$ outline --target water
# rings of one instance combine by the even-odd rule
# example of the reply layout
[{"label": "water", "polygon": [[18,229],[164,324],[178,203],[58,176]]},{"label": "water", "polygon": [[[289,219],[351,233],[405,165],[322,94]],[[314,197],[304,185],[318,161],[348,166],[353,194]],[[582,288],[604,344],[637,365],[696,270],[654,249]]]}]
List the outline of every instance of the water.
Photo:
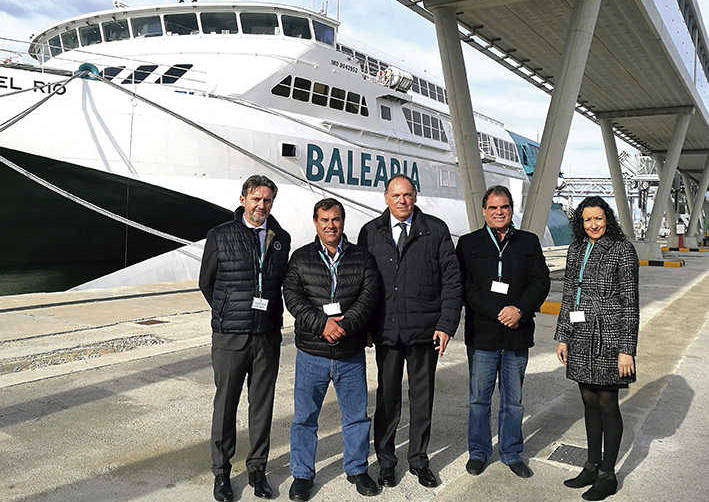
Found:
[{"label": "water", "polygon": [[39,292],[49,292],[64,291],[73,287],[121,268],[124,263],[104,262],[90,262],[88,263],[78,263],[51,265],[8,267],[0,269],[0,296]]}]

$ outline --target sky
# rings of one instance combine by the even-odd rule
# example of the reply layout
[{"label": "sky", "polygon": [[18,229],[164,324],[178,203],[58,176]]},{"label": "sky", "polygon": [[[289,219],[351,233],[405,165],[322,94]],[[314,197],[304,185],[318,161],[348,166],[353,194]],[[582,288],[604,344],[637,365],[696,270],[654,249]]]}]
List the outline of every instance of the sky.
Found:
[{"label": "sky", "polygon": [[[433,24],[393,0],[340,0],[340,37],[369,53],[421,76],[429,75],[431,80],[444,83]],[[505,123],[506,128],[529,138],[541,139],[550,96],[510,72],[472,48],[464,45],[463,50],[473,106],[475,110]],[[0,36],[24,40],[61,20],[85,13],[113,8],[112,0],[0,0]],[[561,169],[566,177],[591,176],[609,176],[599,126],[575,113]],[[335,17],[337,0],[280,0],[284,3],[319,10],[324,3],[328,3],[330,16]],[[175,0],[122,0],[129,5],[134,6],[175,3]],[[697,0],[705,23],[709,18],[709,0]],[[0,48],[27,48],[26,44],[8,42],[0,40]],[[634,155],[636,151],[622,141],[618,141],[619,154],[623,149]],[[8,55],[0,51],[0,59]]]}]

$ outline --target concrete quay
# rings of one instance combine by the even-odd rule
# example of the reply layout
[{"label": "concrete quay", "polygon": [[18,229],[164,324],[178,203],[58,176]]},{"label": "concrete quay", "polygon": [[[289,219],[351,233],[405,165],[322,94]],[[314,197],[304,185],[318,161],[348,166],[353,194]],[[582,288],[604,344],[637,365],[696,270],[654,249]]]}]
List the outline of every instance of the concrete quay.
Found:
[{"label": "concrete quay", "polygon": [[[209,312],[194,282],[100,291],[24,295],[0,298],[0,501],[24,502],[143,501],[212,501],[208,446],[213,388],[210,360]],[[638,358],[638,382],[621,394],[625,431],[618,467],[621,490],[610,501],[701,501],[709,491],[703,452],[709,444],[709,364],[709,255],[684,256],[685,268],[641,267],[641,327]],[[398,487],[386,489],[378,498],[395,501],[466,500],[577,501],[581,492],[563,487],[562,480],[575,475],[585,442],[582,405],[576,385],[566,379],[554,353],[555,315],[537,315],[536,346],[532,349],[525,384],[525,447],[535,477],[524,481],[516,477],[495,457],[481,476],[467,475],[467,364],[462,336],[455,338],[439,365],[430,455],[432,467],[443,483],[435,489],[422,488],[406,468],[408,405],[406,394],[398,438]],[[362,500],[342,472],[340,416],[333,390],[329,391],[321,414],[316,482],[312,500]],[[295,354],[292,331],[288,327],[284,333],[268,474],[280,500],[286,500],[289,484],[288,458]],[[232,481],[238,499],[256,501],[247,483],[243,461],[247,447],[245,394],[238,415],[239,440]],[[370,416],[374,410],[376,371],[373,349],[367,350]],[[560,299],[560,284],[555,280],[550,300]],[[372,452],[370,472],[375,476],[378,469]]]}]

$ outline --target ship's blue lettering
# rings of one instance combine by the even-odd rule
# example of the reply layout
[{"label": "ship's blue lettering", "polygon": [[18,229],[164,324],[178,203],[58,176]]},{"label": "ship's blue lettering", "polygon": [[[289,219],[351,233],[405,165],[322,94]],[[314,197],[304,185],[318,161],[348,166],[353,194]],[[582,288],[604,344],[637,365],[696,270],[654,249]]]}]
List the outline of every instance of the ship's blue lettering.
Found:
[{"label": "ship's blue lettering", "polygon": [[348,150],[347,161],[347,185],[359,185],[359,179],[353,176],[353,152],[350,150]]},{"label": "ship's blue lettering", "polygon": [[[324,168],[322,162],[324,157],[322,149],[318,146],[314,144],[308,144],[308,153],[306,169],[306,178],[310,181],[318,181],[322,180],[324,173]],[[316,171],[313,171],[315,167]]]},{"label": "ship's blue lettering", "polygon": [[386,161],[384,157],[378,154],[376,157],[378,163],[374,181],[374,187],[379,186],[380,180],[384,186],[388,178],[386,168]]},{"label": "ship's blue lettering", "polygon": [[360,184],[363,186],[372,186],[372,181],[367,177],[370,172],[371,168],[367,163],[371,158],[371,154],[362,152],[361,157],[361,163]]},{"label": "ship's blue lettering", "polygon": [[391,158],[390,163],[390,177],[392,177],[396,175],[401,173],[401,169],[400,162],[395,158]]},{"label": "ship's blue lettering", "polygon": [[343,168],[340,154],[339,149],[333,147],[333,152],[325,180],[326,184],[330,182],[333,176],[337,176],[340,183],[345,183]]},{"label": "ship's blue lettering", "polygon": [[420,186],[418,168],[416,162],[413,162],[412,164],[410,177],[417,190],[417,192],[421,192]]}]

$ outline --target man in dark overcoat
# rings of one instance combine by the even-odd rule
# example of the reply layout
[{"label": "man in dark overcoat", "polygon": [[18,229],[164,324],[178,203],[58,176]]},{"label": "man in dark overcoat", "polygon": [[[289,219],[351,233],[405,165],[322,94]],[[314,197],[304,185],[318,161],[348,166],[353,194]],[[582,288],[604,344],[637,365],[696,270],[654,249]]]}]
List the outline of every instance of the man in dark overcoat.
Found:
[{"label": "man in dark overcoat", "polygon": [[546,298],[550,287],[549,273],[538,238],[533,233],[515,229],[512,224],[513,204],[512,196],[506,187],[497,185],[488,189],[483,197],[482,208],[485,224],[482,228],[461,237],[457,246],[465,292],[465,333],[470,375],[468,436],[469,459],[465,467],[470,474],[476,475],[482,472],[492,452],[490,421],[490,403],[496,382],[499,378],[500,403],[498,423],[500,460],[520,477],[530,477],[532,472],[520,456],[523,450],[522,421],[523,417],[522,388],[528,357],[528,349],[534,345],[534,315]]},{"label": "man in dark overcoat", "polygon": [[286,272],[291,238],[270,213],[277,191],[276,185],[264,175],[252,175],[244,182],[240,199],[241,206],[235,210],[234,220],[215,227],[208,232],[200,270],[199,286],[211,308],[212,360],[216,390],[214,401],[210,447],[214,479],[214,496],[216,500],[228,502],[234,499],[230,482],[231,460],[236,450],[236,415],[243,382],[247,380],[249,406],[248,413],[250,448],[246,461],[249,482],[258,498],[273,498],[273,491],[264,475],[269,451],[275,387],[279,364],[283,307],[281,296],[281,285]]},{"label": "man in dark overcoat", "polygon": [[396,486],[395,467],[398,461],[395,452],[395,434],[400,420],[404,362],[407,368],[410,400],[410,416],[408,462],[410,472],[418,477],[418,482],[427,487],[438,486],[438,480],[430,468],[427,454],[433,409],[435,374],[438,357],[444,353],[449,340],[456,332],[460,318],[462,295],[458,263],[448,227],[442,220],[424,213],[415,206],[417,191],[411,179],[400,174],[392,177],[386,184],[385,199],[388,209],[361,229],[358,240],[375,258],[383,286],[383,293],[371,329],[376,349],[378,384],[374,425],[374,444],[380,467],[379,482],[384,486]]}]

